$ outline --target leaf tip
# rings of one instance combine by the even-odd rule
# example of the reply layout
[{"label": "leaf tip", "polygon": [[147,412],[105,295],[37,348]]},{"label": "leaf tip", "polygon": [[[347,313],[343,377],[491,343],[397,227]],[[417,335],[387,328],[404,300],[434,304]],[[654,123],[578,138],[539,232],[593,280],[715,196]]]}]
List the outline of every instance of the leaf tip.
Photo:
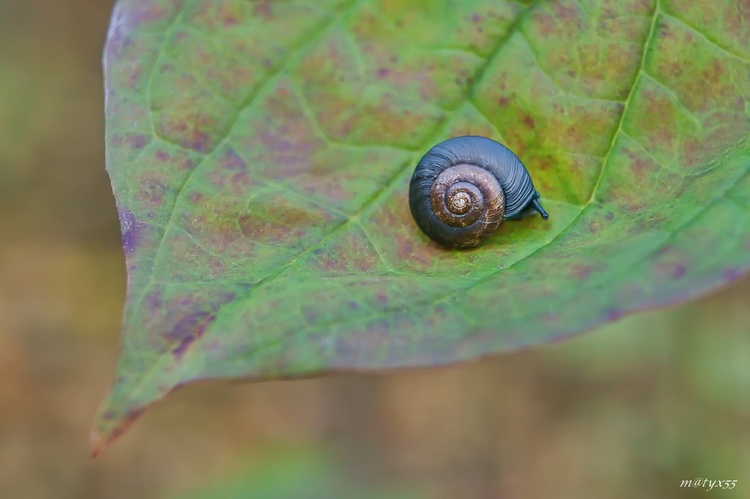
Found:
[{"label": "leaf tip", "polygon": [[93,431],[91,435],[90,448],[90,455],[92,459],[98,457],[107,445],[104,441],[101,434],[97,431]]},{"label": "leaf tip", "polygon": [[102,410],[96,418],[95,425],[90,438],[90,450],[92,458],[96,458],[116,440],[129,429],[133,422],[139,418],[145,409],[135,409],[123,414],[117,414],[111,410]]}]

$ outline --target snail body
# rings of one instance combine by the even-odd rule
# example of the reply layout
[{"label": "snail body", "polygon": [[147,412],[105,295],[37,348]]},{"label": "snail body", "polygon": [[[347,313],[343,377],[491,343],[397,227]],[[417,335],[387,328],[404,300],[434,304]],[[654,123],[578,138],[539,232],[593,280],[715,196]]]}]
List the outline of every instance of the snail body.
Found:
[{"label": "snail body", "polygon": [[409,201],[412,215],[423,232],[438,243],[449,248],[470,248],[479,245],[506,219],[518,219],[528,210],[534,210],[540,213],[543,219],[547,219],[548,215],[539,202],[540,195],[534,188],[530,175],[516,155],[504,146],[490,139],[476,136],[464,136],[449,139],[436,145],[425,154],[417,165],[410,184]]}]

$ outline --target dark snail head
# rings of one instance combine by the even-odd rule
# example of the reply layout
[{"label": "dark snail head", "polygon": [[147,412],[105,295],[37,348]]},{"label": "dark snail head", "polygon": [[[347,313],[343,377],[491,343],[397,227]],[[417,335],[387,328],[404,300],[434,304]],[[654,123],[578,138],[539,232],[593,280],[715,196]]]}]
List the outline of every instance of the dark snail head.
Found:
[{"label": "dark snail head", "polygon": [[545,220],[549,217],[539,202],[539,196],[525,167],[512,152],[497,142],[481,137],[467,136],[449,139],[433,147],[419,162],[412,178],[409,192],[411,212],[419,227],[431,238],[442,245],[451,248],[466,248],[475,247],[488,238],[504,219],[517,219],[528,209],[537,210]]}]

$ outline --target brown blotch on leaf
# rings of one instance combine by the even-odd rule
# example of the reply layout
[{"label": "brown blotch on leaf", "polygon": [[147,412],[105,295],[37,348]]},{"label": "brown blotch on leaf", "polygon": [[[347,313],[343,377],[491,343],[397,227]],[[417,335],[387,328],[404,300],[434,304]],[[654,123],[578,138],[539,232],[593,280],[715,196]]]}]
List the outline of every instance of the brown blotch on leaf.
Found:
[{"label": "brown blotch on leaf", "polygon": [[138,178],[138,182],[141,187],[139,198],[144,207],[155,210],[158,210],[164,203],[164,197],[168,187],[163,182],[165,175],[161,172],[150,175],[143,175]]},{"label": "brown blotch on leaf", "polygon": [[258,214],[243,214],[237,219],[242,235],[256,241],[267,242],[278,242],[303,236],[313,226],[319,226],[324,220],[324,215],[304,208],[290,205],[277,198],[272,198],[265,201],[263,205],[258,207]]},{"label": "brown blotch on leaf", "polygon": [[215,129],[217,125],[213,119],[207,116],[192,114],[192,115],[181,117],[166,117],[160,121],[158,128],[160,133],[186,148],[202,153],[209,152],[213,145],[214,139],[206,130],[211,130]]},{"label": "brown blotch on leaf", "polygon": [[579,264],[573,266],[572,270],[573,276],[579,279],[585,279],[590,276],[594,268],[588,265]]},{"label": "brown blotch on leaf", "polygon": [[162,149],[160,149],[155,153],[155,157],[158,161],[163,162],[165,162],[169,160],[170,156],[167,152]]},{"label": "brown blotch on leaf", "polygon": [[243,158],[238,155],[234,149],[228,147],[221,155],[218,159],[219,168],[210,173],[210,181],[212,185],[222,193],[226,192],[234,196],[241,196],[245,195],[257,186],[257,181],[252,174],[248,165]]},{"label": "brown blotch on leaf", "polygon": [[111,142],[112,146],[121,147],[125,146],[135,150],[139,150],[143,149],[146,145],[148,141],[147,137],[141,134],[127,134],[123,135],[117,135],[112,137]]}]

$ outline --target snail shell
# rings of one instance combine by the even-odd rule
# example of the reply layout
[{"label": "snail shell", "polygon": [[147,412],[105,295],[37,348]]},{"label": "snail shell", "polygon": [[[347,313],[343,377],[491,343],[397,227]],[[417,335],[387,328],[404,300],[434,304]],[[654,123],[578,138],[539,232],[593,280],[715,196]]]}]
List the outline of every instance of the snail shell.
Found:
[{"label": "snail shell", "polygon": [[411,213],[422,231],[441,245],[451,248],[471,248],[480,244],[506,219],[519,219],[526,210],[537,210],[545,220],[549,217],[539,202],[540,195],[535,189],[528,172],[516,155],[504,146],[487,138],[475,136],[454,137],[438,144],[428,151],[418,163],[411,180],[409,198]]}]

